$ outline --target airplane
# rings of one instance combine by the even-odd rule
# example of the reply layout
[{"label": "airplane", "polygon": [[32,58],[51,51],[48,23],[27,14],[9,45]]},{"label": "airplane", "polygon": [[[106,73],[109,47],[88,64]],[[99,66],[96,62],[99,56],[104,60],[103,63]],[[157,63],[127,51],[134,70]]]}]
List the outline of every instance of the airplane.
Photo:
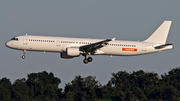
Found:
[{"label": "airplane", "polygon": [[92,61],[93,60],[92,55],[100,55],[121,56],[129,56],[140,55],[157,52],[173,49],[173,45],[171,44],[166,44],[166,40],[169,32],[172,21],[164,21],[154,32],[150,37],[143,41],[131,41],[115,40],[115,38],[109,39],[96,39],[82,38],[62,37],[43,36],[27,35],[28,34],[14,37],[9,41],[4,44],[9,48],[19,50],[23,50],[23,54],[22,59],[25,59],[25,55],[27,51],[32,51],[51,52],[55,52],[60,53],[60,57],[64,59],[71,59],[75,57],[79,57],[81,55],[85,57],[86,58],[82,61],[86,64]]}]

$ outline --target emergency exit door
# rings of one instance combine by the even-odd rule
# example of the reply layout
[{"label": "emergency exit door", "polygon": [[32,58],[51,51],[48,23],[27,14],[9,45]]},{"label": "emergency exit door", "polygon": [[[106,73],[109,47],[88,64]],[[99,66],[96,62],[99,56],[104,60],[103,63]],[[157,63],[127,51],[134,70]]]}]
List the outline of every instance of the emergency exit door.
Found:
[{"label": "emergency exit door", "polygon": [[60,46],[61,45],[61,41],[58,37],[56,40],[56,46]]},{"label": "emergency exit door", "polygon": [[142,51],[146,51],[146,43],[142,43]]}]

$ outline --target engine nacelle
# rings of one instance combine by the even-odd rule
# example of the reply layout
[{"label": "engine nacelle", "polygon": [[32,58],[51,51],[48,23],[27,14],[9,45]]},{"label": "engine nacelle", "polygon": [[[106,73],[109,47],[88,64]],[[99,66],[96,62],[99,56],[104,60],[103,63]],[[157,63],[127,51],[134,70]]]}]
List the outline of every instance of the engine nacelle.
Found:
[{"label": "engine nacelle", "polygon": [[81,55],[80,54],[79,48],[66,48],[67,55],[69,56],[73,56],[73,57]]},{"label": "engine nacelle", "polygon": [[67,53],[68,52],[61,52],[61,58],[65,59],[69,59],[74,58],[72,56],[68,56]]}]

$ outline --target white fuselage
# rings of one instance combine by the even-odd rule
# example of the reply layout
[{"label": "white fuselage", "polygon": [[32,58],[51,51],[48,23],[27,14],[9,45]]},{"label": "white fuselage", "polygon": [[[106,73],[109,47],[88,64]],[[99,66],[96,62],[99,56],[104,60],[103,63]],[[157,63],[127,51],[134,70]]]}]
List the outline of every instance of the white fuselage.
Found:
[{"label": "white fuselage", "polygon": [[[13,49],[31,51],[35,51],[54,52],[59,52],[57,53],[65,52],[67,47],[78,47],[94,43],[104,40],[102,39],[96,39],[82,38],[78,38],[60,37],[40,36],[24,35],[22,36],[20,36],[14,37],[18,39],[19,40],[12,40],[7,42],[6,45],[8,47]],[[93,55],[107,55],[124,56],[128,56],[146,54],[161,51],[171,49],[174,47],[172,45],[159,49],[155,49],[154,47],[161,45],[163,44],[159,43],[153,43],[133,41],[128,41],[114,40],[116,41],[111,41],[105,46],[101,48],[96,50]]]}]

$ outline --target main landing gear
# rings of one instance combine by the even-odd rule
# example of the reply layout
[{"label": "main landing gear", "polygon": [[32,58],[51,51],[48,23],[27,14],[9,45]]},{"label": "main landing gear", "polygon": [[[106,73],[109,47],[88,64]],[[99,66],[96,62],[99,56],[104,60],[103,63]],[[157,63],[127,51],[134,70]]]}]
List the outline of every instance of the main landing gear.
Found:
[{"label": "main landing gear", "polygon": [[26,55],[26,50],[24,50],[23,53],[22,59],[25,59],[26,58],[25,53]]},{"label": "main landing gear", "polygon": [[92,62],[93,58],[91,56],[90,58],[90,54],[88,58],[87,59],[85,54],[84,57],[86,58],[82,61],[86,64],[89,62]]}]

